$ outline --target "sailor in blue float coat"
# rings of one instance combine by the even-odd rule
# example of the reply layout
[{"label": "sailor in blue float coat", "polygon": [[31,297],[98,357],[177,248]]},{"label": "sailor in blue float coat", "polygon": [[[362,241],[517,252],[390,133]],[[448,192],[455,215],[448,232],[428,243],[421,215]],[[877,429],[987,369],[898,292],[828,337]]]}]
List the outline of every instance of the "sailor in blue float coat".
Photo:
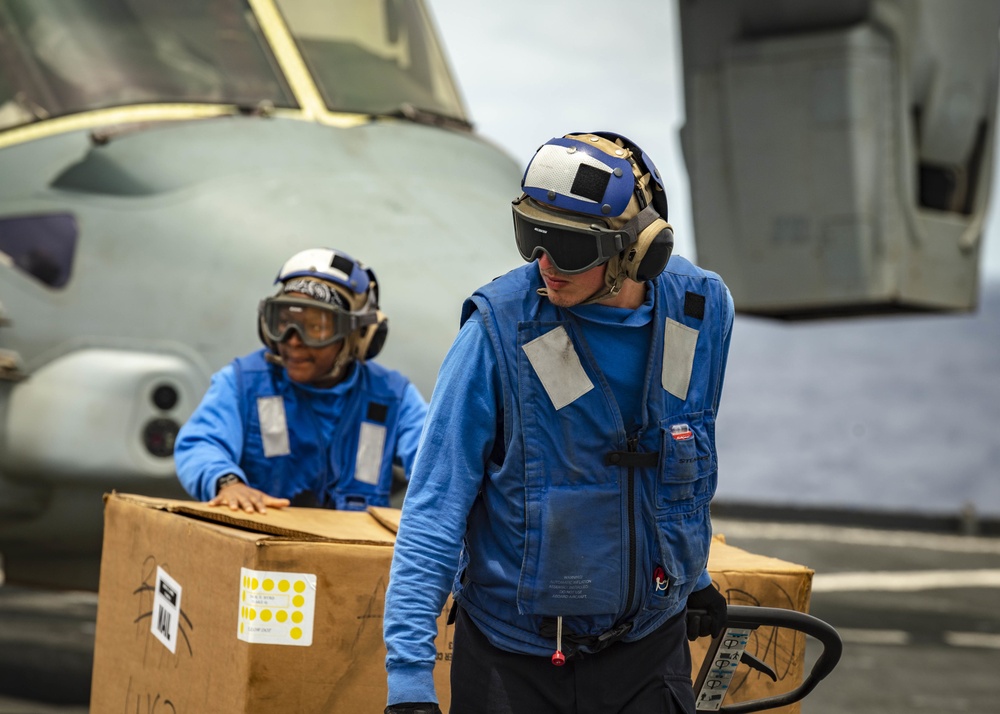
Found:
[{"label": "sailor in blue float coat", "polygon": [[716,488],[715,419],[723,383],[733,320],[732,299],[721,278],[671,254],[672,235],[655,169],[637,146],[617,135],[570,135],[544,144],[530,163],[515,208],[515,231],[521,255],[532,262],[480,288],[464,305],[460,332],[439,372],[396,543],[385,612],[389,713],[433,711],[436,619],[451,591],[458,605],[452,664],[452,712],[694,711],[687,638],[721,631],[726,606],[706,571],[711,529],[708,506]]},{"label": "sailor in blue float coat", "polygon": [[388,505],[395,465],[404,475],[410,472],[427,408],[423,397],[404,375],[367,360],[379,353],[388,326],[378,307],[377,283],[372,271],[340,251],[316,249],[296,254],[279,270],[277,294],[261,302],[259,313],[260,335],[267,348],[236,359],[214,375],[201,403],[179,433],[174,452],[178,475],[184,488],[197,499],[252,511],[291,504],[362,510],[369,505]]}]

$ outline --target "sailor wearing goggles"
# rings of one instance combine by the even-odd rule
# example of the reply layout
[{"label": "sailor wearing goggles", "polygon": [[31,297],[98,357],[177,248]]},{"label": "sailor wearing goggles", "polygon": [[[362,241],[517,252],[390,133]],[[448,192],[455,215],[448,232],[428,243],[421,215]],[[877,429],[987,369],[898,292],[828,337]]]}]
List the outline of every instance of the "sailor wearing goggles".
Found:
[{"label": "sailor wearing goggles", "polygon": [[541,146],[527,166],[513,210],[515,242],[526,264],[480,288],[464,304],[460,331],[440,370],[395,547],[385,611],[389,714],[437,711],[434,681],[436,619],[451,591],[457,604],[451,674],[451,712],[695,712],[688,639],[722,631],[727,605],[706,570],[711,534],[709,505],[716,488],[715,416],[723,383],[733,320],[732,298],[720,277],[672,254],[673,238],[662,179],[647,155],[627,138],[608,132],[557,136]]},{"label": "sailor wearing goggles", "polygon": [[426,411],[426,401],[404,375],[371,361],[382,349],[389,325],[378,304],[378,285],[373,270],[342,252],[330,249],[310,249],[294,255],[282,267],[276,279],[277,290],[258,305],[258,334],[265,348],[235,360],[214,375],[204,399],[181,430],[175,448],[175,462],[182,485],[195,499],[264,514],[269,506],[312,505],[343,509],[363,509],[370,505],[388,505],[395,473],[405,478],[411,468]]}]

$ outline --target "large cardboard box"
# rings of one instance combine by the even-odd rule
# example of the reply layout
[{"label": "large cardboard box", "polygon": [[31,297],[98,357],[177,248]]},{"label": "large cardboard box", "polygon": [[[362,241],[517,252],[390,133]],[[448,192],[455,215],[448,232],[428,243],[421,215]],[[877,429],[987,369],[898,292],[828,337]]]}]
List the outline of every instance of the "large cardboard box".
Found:
[{"label": "large cardboard box", "polygon": [[[113,493],[105,497],[105,521],[90,711],[94,714],[125,711],[229,714],[381,713],[386,701],[382,612],[399,510],[385,508],[362,513],[296,508],[269,511],[265,517],[191,502]],[[710,565],[713,577],[731,602],[806,609],[812,572],[805,568],[747,553],[715,540]],[[801,680],[804,646],[795,640],[770,642],[761,658],[775,666],[782,679],[777,685],[742,671],[727,703],[789,690]],[[443,712],[448,710],[452,628],[446,625],[447,606],[439,619],[438,656],[435,678]],[[705,649],[697,642],[693,654],[696,672]]]},{"label": "large cardboard box", "polygon": [[[113,493],[105,498],[105,518],[90,712],[167,712],[199,714],[321,714],[382,712],[386,698],[382,616],[395,532],[368,513],[291,508],[255,515],[193,503]],[[440,657],[446,683],[448,662]]]}]

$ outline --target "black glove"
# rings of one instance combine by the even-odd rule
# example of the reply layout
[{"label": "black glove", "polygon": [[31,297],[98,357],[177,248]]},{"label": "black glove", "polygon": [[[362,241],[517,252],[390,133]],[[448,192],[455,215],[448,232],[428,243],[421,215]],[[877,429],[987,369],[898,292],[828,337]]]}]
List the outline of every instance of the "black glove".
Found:
[{"label": "black glove", "polygon": [[436,702],[408,702],[404,703],[392,704],[385,708],[384,714],[442,714],[442,713]]},{"label": "black glove", "polygon": [[710,585],[689,595],[687,602],[687,635],[689,640],[693,640],[710,635],[714,637],[719,635],[725,627],[727,616],[727,602],[725,598],[714,586]]}]

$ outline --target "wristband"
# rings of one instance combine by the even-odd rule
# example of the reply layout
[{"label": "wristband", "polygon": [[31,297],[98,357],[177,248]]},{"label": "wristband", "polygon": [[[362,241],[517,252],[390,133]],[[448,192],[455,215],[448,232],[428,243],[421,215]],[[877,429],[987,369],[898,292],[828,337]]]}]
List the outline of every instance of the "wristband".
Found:
[{"label": "wristband", "polygon": [[234,483],[242,483],[243,481],[236,474],[228,473],[219,478],[216,483],[216,496],[225,487]]}]

